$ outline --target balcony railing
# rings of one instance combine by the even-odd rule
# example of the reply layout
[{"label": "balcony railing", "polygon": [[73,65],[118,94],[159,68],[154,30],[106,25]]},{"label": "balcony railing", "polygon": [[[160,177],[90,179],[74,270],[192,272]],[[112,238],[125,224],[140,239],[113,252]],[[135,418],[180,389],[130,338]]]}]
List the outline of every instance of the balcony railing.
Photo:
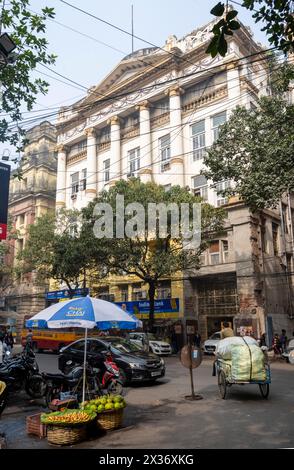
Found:
[{"label": "balcony railing", "polygon": [[182,106],[183,113],[188,113],[195,109],[196,107],[198,108],[207,105],[207,104],[221,99],[227,96],[228,94],[228,90],[226,85],[206,93],[204,95],[194,99],[191,99],[191,101]]},{"label": "balcony railing", "polygon": [[109,141],[98,143],[97,146],[98,152],[101,152],[106,151],[110,149],[111,144],[110,139]]},{"label": "balcony railing", "polygon": [[67,163],[71,163],[75,162],[79,160],[85,159],[87,156],[87,151],[88,150],[84,149],[80,151],[73,151],[68,154],[67,159]]},{"label": "balcony railing", "polygon": [[136,137],[140,135],[140,130],[139,123],[131,128],[122,129],[121,132],[121,137],[124,141],[125,140]]},{"label": "balcony railing", "polygon": [[169,123],[170,119],[170,113],[169,111],[167,112],[162,114],[158,116],[152,117],[150,120],[151,128],[159,127],[167,123]]}]

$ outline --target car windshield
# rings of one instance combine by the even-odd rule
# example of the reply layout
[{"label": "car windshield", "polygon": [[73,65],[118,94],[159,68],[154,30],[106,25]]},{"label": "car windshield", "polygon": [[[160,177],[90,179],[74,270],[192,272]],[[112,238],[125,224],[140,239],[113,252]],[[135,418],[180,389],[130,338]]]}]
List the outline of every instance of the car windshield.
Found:
[{"label": "car windshield", "polygon": [[219,333],[215,333],[209,338],[215,340],[216,339],[220,339],[220,337]]},{"label": "car windshield", "polygon": [[[107,340],[111,343],[112,349],[116,352],[121,352],[128,353],[137,352],[142,350],[139,346],[129,341],[128,341],[124,339],[116,338],[112,340]],[[116,349],[117,351],[114,350]]]},{"label": "car windshield", "polygon": [[148,333],[148,339],[151,340],[156,340],[156,338],[154,334],[152,334]]}]

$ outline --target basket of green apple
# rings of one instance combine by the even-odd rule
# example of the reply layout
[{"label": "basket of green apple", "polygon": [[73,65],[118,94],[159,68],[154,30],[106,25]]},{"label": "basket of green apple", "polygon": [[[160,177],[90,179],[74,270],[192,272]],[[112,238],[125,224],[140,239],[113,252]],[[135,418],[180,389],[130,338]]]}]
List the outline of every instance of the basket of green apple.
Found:
[{"label": "basket of green apple", "polygon": [[123,419],[123,413],[126,403],[123,397],[119,395],[108,394],[86,402],[84,402],[79,406],[85,410],[97,413],[96,423],[100,429],[107,430],[112,430],[121,427]]}]

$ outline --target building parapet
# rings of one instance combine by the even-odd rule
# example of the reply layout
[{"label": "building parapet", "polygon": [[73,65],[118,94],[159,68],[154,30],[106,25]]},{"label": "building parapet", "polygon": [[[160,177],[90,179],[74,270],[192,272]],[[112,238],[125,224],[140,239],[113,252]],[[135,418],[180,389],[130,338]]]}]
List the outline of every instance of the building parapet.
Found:
[{"label": "building parapet", "polygon": [[220,100],[227,96],[228,94],[228,90],[227,85],[226,85],[217,89],[204,94],[204,95],[192,100],[188,103],[182,107],[183,113],[183,114],[188,113],[195,109],[200,107],[205,106],[209,103]]}]

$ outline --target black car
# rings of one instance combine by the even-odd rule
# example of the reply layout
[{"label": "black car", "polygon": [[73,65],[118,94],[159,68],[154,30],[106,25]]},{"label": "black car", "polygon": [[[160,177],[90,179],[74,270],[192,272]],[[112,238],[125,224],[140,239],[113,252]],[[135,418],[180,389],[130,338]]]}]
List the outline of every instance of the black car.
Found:
[{"label": "black car", "polygon": [[[117,337],[106,337],[102,339],[94,338],[88,338],[87,343],[87,362],[93,366],[97,366],[103,359],[108,348],[110,348],[115,362],[120,369],[123,377],[126,382],[132,382],[153,381],[165,375],[165,365],[164,361],[153,353],[145,352],[138,346],[123,338]],[[82,339],[74,342],[60,349],[58,362],[59,368],[62,372],[67,373],[72,366],[78,364],[83,364],[84,356],[84,349],[85,343]]]}]

